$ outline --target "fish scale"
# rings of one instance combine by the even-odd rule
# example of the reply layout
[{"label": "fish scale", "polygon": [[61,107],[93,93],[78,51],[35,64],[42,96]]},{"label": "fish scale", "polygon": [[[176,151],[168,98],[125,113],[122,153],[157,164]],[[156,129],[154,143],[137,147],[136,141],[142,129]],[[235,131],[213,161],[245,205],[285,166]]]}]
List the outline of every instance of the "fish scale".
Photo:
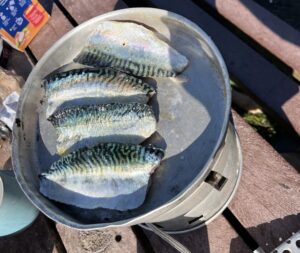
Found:
[{"label": "fish scale", "polygon": [[159,39],[155,33],[141,25],[128,22],[104,21],[98,25],[97,29],[89,36],[86,44],[74,61],[85,65],[97,67],[107,66],[115,68],[136,76],[149,77],[170,77],[175,76],[183,71],[188,66],[188,59],[165,42]]},{"label": "fish scale", "polygon": [[140,143],[154,133],[156,129],[156,120],[151,107],[145,104],[133,103],[124,104],[118,103],[109,103],[111,104],[97,105],[90,105],[78,106],[64,109],[55,113],[51,116],[48,119],[55,128],[58,136],[57,143],[57,150],[60,155],[76,148],[95,145],[99,142],[114,142],[131,143],[136,144]]},{"label": "fish scale", "polygon": [[164,150],[152,146],[144,147],[139,145],[115,143],[103,143],[91,148],[82,148],[63,157],[60,160],[53,163],[48,172],[40,174],[40,189],[41,193],[50,198],[60,202],[90,209],[100,207],[121,210],[121,211],[135,208],[142,204],[146,195],[150,176],[158,166],[164,155]]},{"label": "fish scale", "polygon": [[72,70],[48,76],[42,81],[45,88],[46,96],[48,101],[48,105],[46,115],[48,117],[59,108],[64,105],[68,105],[68,103],[74,103],[73,105],[89,104],[89,99],[96,98],[97,103],[126,102],[131,102],[146,103],[153,94],[155,94],[155,90],[151,86],[140,79],[118,71],[108,68],[93,69],[91,68],[86,68],[82,69]]}]

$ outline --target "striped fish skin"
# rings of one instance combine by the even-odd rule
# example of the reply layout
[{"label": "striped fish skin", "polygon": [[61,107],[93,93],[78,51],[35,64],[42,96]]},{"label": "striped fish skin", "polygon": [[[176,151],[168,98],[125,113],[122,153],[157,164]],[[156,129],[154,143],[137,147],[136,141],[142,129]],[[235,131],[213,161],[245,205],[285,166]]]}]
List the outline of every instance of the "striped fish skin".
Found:
[{"label": "striped fish skin", "polygon": [[151,107],[145,104],[133,103],[124,104],[118,103],[109,103],[111,104],[97,105],[87,105],[68,108],[57,112],[48,118],[55,128],[58,135],[57,144],[57,148],[58,154],[64,154],[67,152],[86,146],[92,146],[100,142],[116,142],[138,144],[153,134],[156,130],[156,120]]},{"label": "striped fish skin", "polygon": [[83,148],[71,153],[52,164],[49,171],[40,175],[40,192],[47,197],[56,201],[88,209],[93,209],[99,207],[123,211],[139,207],[144,201],[147,192],[150,176],[159,165],[164,155],[164,150],[152,146],[144,147],[139,145],[115,143],[103,143],[91,148]]},{"label": "striped fish skin", "polygon": [[46,96],[48,101],[48,105],[46,115],[48,117],[58,108],[63,104],[69,101],[79,100],[76,105],[84,104],[88,104],[88,98],[97,98],[97,103],[104,103],[119,102],[123,103],[130,102],[147,103],[150,97],[155,94],[155,90],[149,85],[140,79],[118,71],[108,68],[93,69],[91,68],[86,68],[84,69],[77,69],[59,73],[57,74],[51,75],[45,79],[43,83],[45,88]]},{"label": "striped fish skin", "polygon": [[99,67],[100,66],[109,66],[137,76],[148,77],[170,77],[175,76],[183,71],[188,66],[188,59],[165,42],[159,39],[155,33],[141,25],[129,22],[103,21],[89,37],[87,43],[78,56],[74,60],[74,61],[85,65]]}]

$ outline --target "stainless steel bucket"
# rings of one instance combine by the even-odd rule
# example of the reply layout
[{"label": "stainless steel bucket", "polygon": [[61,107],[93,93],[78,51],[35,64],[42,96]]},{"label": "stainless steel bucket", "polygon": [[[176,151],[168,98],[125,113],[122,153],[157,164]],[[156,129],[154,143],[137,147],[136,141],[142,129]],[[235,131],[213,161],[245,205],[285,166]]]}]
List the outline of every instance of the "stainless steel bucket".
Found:
[{"label": "stainless steel bucket", "polygon": [[[170,210],[157,217],[153,218],[152,222],[159,228],[170,234],[189,232],[209,223],[225,209],[233,197],[240,180],[242,169],[242,157],[240,144],[233,125],[230,122],[224,142],[215,157],[209,174],[199,187],[187,198]],[[149,229],[147,225],[141,224],[142,228]]]},{"label": "stainless steel bucket", "polygon": [[[188,230],[199,226],[215,217],[228,203],[232,197],[238,183],[241,165],[240,147],[232,125],[229,126],[231,96],[228,75],[223,59],[212,41],[198,26],[181,16],[162,10],[147,8],[134,8],[111,12],[88,21],[74,29],[59,40],[43,57],[37,64],[26,82],[20,98],[16,122],[13,132],[13,163],[16,176],[21,187],[30,200],[45,214],[53,220],[78,229],[95,229],[158,222],[166,230],[172,232]],[[50,200],[41,195],[38,190],[38,174],[48,169],[51,163],[58,158],[54,153],[56,137],[52,127],[45,119],[43,104],[43,91],[41,87],[41,79],[51,72],[71,62],[81,49],[89,33],[103,20],[129,20],[143,24],[159,32],[164,40],[168,40],[170,44],[189,59],[190,64],[180,77],[176,78],[155,79],[158,96],[150,102],[159,121],[157,132],[148,141],[166,149],[166,155],[161,165],[155,172],[144,204],[139,208],[125,212],[110,211],[103,209],[87,210],[61,204]]]}]

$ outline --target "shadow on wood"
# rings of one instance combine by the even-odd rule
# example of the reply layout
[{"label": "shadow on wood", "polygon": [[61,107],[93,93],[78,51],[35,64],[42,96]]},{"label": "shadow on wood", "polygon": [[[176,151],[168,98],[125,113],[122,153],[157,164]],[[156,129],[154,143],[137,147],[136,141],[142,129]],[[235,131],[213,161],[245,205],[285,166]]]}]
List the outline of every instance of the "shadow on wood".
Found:
[{"label": "shadow on wood", "polygon": [[[292,233],[295,233],[300,230],[300,214],[295,215],[290,215],[285,217],[281,219],[276,219],[269,222],[261,224],[255,227],[246,228],[258,241],[261,247],[267,252],[269,252],[274,249],[274,244],[276,248],[277,247],[291,236],[292,236]],[[265,235],[272,234],[273,230],[274,232],[283,228],[281,227],[287,227],[290,233],[286,233],[283,237],[270,237]],[[230,246],[230,252],[236,252],[237,245],[240,243],[238,239],[232,239]]]},{"label": "shadow on wood", "polygon": [[221,52],[230,73],[235,79],[240,81],[248,92],[259,101],[260,104],[265,107],[270,114],[281,123],[288,123],[283,125],[287,128],[294,129],[299,135],[300,127],[298,119],[299,110],[295,110],[300,100],[300,89],[297,83],[280,71],[271,63],[257,52],[250,47],[225,27],[191,1],[186,1],[183,5],[181,1],[175,0],[171,3],[167,1],[157,0],[146,0],[147,5],[172,11],[182,15],[188,18],[197,24],[207,32],[212,38]]},{"label": "shadow on wood", "polygon": [[[188,233],[177,235],[172,235],[172,237],[188,248],[192,253],[195,252],[201,252],[210,253],[210,246],[209,242],[207,229],[206,226],[202,228]],[[149,240],[150,241],[155,252],[175,253],[179,252],[178,251],[165,241],[152,232],[144,230]]]}]

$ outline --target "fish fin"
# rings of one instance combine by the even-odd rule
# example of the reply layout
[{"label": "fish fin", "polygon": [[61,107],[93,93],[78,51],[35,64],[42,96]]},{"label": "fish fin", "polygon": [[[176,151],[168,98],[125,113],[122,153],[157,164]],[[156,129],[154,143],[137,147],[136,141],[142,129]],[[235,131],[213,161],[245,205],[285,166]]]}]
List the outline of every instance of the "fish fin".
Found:
[{"label": "fish fin", "polygon": [[170,77],[170,78],[172,81],[173,82],[180,85],[183,85],[189,81],[189,78],[186,76],[182,74],[174,77]]}]

